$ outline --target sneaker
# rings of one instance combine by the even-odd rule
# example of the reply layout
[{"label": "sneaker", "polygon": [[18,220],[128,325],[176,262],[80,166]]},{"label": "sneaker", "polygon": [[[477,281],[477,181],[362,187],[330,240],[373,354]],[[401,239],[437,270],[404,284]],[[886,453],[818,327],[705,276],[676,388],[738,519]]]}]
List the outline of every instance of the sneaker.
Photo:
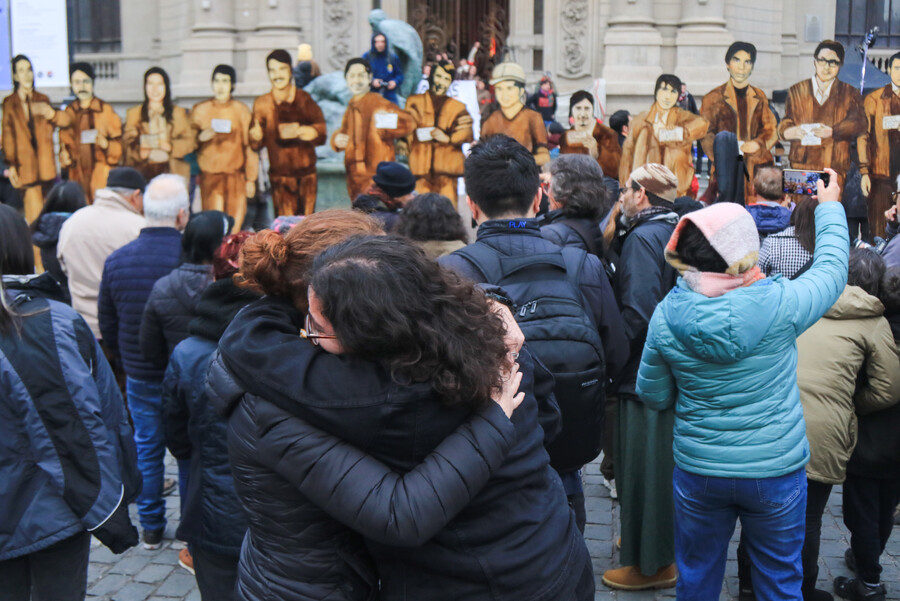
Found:
[{"label": "sneaker", "polygon": [[165,478],[163,482],[162,496],[168,496],[172,494],[176,489],[178,484],[176,479],[172,478]]},{"label": "sneaker", "polygon": [[602,577],[602,582],[607,586],[614,589],[635,591],[639,590],[668,588],[676,586],[677,574],[675,564],[661,568],[654,576],[646,576],[642,574],[637,566],[628,566],[616,569],[607,570]]},{"label": "sneaker", "polygon": [[852,549],[849,548],[845,550],[844,556],[845,562],[848,569],[856,574],[857,569],[855,560],[855,556],[853,554]]},{"label": "sneaker", "polygon": [[163,536],[164,529],[159,529],[157,530],[143,530],[143,547],[148,550],[155,550],[161,548]]},{"label": "sneaker", "polygon": [[193,565],[193,559],[189,549],[186,547],[179,552],[178,564],[183,568],[188,571],[193,575],[195,572]]},{"label": "sneaker", "polygon": [[606,487],[609,491],[610,497],[613,499],[618,499],[617,491],[616,486],[614,480],[608,480],[604,477],[601,476],[602,478],[601,484]]},{"label": "sneaker", "polygon": [[881,583],[873,587],[866,584],[857,578],[837,577],[834,582],[834,589],[836,594],[841,597],[853,601],[885,601],[886,597],[886,592],[885,588]]}]

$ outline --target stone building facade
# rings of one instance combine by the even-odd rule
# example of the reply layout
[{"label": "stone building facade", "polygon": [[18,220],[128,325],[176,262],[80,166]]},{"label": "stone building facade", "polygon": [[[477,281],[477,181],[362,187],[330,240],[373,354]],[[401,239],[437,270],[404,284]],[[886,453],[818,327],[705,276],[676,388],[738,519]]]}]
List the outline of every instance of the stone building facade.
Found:
[{"label": "stone building facade", "polygon": [[[607,110],[640,107],[651,99],[654,79],[663,72],[674,72],[687,82],[696,97],[725,81],[724,52],[735,39],[753,42],[759,51],[753,83],[768,92],[787,87],[812,73],[811,54],[818,40],[834,36],[836,0],[507,0],[504,5],[505,46],[536,82],[544,70],[551,72],[561,94],[588,87],[596,77],[606,80]],[[121,17],[121,48],[119,52],[75,53],[75,58],[93,63],[98,71],[97,94],[121,107],[142,100],[142,73],[152,65],[160,65],[170,73],[176,100],[186,106],[210,94],[209,77],[216,63],[232,63],[239,73],[235,96],[247,100],[269,89],[263,58],[272,48],[287,48],[294,56],[298,42],[309,42],[324,72],[341,69],[346,59],[368,50],[371,31],[366,17],[373,7],[381,7],[393,18],[415,22],[417,7],[447,5],[463,16],[486,4],[484,0],[219,0],[118,0]],[[60,99],[66,91],[60,89],[54,96]]]}]

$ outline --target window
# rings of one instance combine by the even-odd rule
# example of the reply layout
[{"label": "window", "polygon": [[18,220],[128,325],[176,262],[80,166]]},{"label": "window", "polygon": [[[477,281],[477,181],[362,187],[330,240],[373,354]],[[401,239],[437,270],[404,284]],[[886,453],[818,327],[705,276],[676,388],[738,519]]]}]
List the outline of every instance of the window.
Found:
[{"label": "window", "polygon": [[121,29],[120,6],[119,0],[67,0],[69,42],[72,54],[117,52],[121,52]]},{"label": "window", "polygon": [[867,31],[873,27],[878,27],[878,35],[874,48],[900,48],[900,0],[837,0],[836,5],[835,39],[849,49],[861,44]]},{"label": "window", "polygon": [[534,0],[533,7],[533,19],[534,21],[533,34],[544,34],[544,0]]}]

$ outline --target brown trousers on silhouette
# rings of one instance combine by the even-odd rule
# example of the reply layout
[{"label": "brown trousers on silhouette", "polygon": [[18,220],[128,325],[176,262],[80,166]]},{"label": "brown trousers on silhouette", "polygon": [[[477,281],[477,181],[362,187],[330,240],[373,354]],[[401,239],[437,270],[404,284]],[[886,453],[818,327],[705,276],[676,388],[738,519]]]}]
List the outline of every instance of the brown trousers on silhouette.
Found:
[{"label": "brown trousers on silhouette", "polygon": [[246,213],[247,208],[245,175],[243,171],[231,173],[200,173],[199,178],[199,183],[202,205],[202,210],[217,210],[222,211],[234,218],[234,225],[231,232],[240,232]]},{"label": "brown trousers on silhouette", "polygon": [[270,181],[272,185],[272,193],[275,216],[311,215],[315,211],[317,188],[317,172],[313,172],[299,177],[270,175]]}]

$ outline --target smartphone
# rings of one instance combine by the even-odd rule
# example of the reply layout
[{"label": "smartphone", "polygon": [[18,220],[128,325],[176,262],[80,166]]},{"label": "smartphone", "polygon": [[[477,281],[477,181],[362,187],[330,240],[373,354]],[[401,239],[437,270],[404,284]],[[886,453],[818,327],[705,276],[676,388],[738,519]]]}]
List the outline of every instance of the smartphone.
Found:
[{"label": "smartphone", "polygon": [[806,195],[811,196],[817,194],[817,181],[822,180],[825,186],[829,185],[830,180],[830,176],[827,172],[795,169],[783,169],[783,191],[786,193]]}]

